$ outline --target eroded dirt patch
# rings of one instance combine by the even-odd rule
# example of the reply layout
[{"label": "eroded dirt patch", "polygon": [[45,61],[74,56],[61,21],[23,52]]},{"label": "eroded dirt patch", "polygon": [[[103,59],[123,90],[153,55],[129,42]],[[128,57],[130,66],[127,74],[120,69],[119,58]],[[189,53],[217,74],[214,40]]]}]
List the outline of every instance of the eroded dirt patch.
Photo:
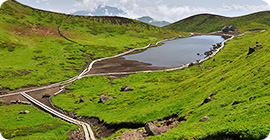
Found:
[{"label": "eroded dirt patch", "polygon": [[127,60],[123,57],[116,57],[118,58],[114,58],[95,63],[93,66],[93,67],[90,72],[89,72],[85,75],[90,74],[107,73],[127,72],[145,71],[150,70],[163,70],[167,68],[161,67],[151,67],[150,68],[151,64],[144,63],[133,60]]},{"label": "eroded dirt patch", "polygon": [[50,27],[37,25],[33,25],[30,27],[13,27],[13,31],[17,34],[22,34],[28,36],[35,36],[44,37],[49,36],[60,37],[60,34],[59,36],[57,28]]}]

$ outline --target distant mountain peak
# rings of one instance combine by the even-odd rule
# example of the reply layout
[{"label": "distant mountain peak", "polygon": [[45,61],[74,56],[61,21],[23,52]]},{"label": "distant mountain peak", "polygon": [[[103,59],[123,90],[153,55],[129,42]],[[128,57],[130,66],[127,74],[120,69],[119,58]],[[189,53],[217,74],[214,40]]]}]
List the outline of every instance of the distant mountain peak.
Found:
[{"label": "distant mountain peak", "polygon": [[136,20],[146,23],[157,26],[161,27],[171,24],[169,22],[165,21],[158,21],[152,18],[153,17],[146,16],[142,16],[144,17],[136,18]]},{"label": "distant mountain peak", "polygon": [[95,10],[91,11],[77,11],[71,14],[75,15],[90,16],[88,15],[99,16],[110,16],[125,15],[126,13],[120,9],[115,7],[107,6],[100,6],[102,5],[98,6]]}]

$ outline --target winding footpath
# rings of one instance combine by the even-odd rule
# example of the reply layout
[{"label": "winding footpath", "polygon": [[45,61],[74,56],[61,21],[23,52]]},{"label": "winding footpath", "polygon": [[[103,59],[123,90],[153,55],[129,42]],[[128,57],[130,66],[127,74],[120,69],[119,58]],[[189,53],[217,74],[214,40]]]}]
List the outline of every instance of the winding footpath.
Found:
[{"label": "winding footpath", "polygon": [[[17,95],[19,94],[21,95],[30,101],[34,104],[40,107],[50,113],[70,123],[81,125],[83,128],[86,140],[91,140],[89,139],[95,140],[95,137],[93,132],[89,124],[76,120],[65,115],[47,106],[35,99],[26,93],[56,87],[61,87],[59,91],[54,94],[55,96],[59,94],[64,90],[66,86],[77,80],[85,77],[103,75],[116,75],[133,74],[141,72],[147,72],[147,73],[151,72],[164,71],[168,71],[181,70],[181,69],[189,67],[189,63],[178,67],[161,70],[138,71],[132,72],[125,72],[111,73],[91,74],[86,75],[92,69],[94,64],[101,61],[118,57],[123,56],[132,52],[139,50],[143,50],[148,48],[151,47],[151,44],[148,45],[142,48],[138,48],[132,49],[126,52],[110,57],[103,58],[95,60],[91,63],[90,63],[88,67],[78,75],[68,80],[64,81],[54,84],[29,90],[18,92],[8,94],[4,95],[0,95],[0,98],[4,97]],[[215,51],[209,56],[203,59],[198,62],[193,62],[193,64],[196,63],[201,63],[211,58],[215,55],[225,46],[225,42],[229,40],[234,38],[234,36],[232,36],[232,37],[228,39],[223,41],[221,44],[222,45],[219,49]],[[155,44],[157,45],[166,41],[169,39],[165,39],[167,40],[160,41]]]}]

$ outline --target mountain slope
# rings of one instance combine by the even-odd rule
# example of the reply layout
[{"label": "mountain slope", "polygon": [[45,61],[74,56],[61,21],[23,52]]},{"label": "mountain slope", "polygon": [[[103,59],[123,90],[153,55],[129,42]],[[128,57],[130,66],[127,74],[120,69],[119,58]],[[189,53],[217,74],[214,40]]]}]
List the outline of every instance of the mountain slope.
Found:
[{"label": "mountain slope", "polygon": [[126,50],[133,48],[146,46],[148,44],[165,38],[169,38],[180,35],[182,33],[167,30],[146,24],[135,20],[118,17],[87,17],[61,14],[35,9],[21,4],[13,0],[9,0],[2,5],[0,11],[0,79],[0,92],[5,93],[7,89],[12,89],[19,88],[23,86],[36,86],[63,81],[78,74],[86,64],[98,58],[115,55]]},{"label": "mountain slope", "polygon": [[165,26],[165,28],[178,31],[199,32],[197,33],[211,32],[220,31],[224,26],[228,26],[232,25],[242,31],[252,30],[261,29],[267,28],[270,24],[270,11],[263,11],[265,12],[260,12],[251,14],[249,15],[238,17],[225,17],[217,15],[207,14],[201,14],[192,16],[174,23],[167,26]]},{"label": "mountain slope", "polygon": [[136,20],[146,23],[160,27],[161,27],[171,24],[169,22],[165,21],[159,21],[155,20],[152,18],[148,16],[143,16],[145,17],[137,18]]},{"label": "mountain slope", "polygon": [[[270,51],[270,30],[263,31],[251,32],[228,41],[226,46],[215,56],[211,59],[198,66],[197,65],[178,71],[146,73],[140,73],[114,80],[110,82],[110,77],[104,76],[86,77],[75,82],[67,88],[67,92],[51,99],[53,104],[69,112],[76,111],[77,116],[97,117],[108,126],[115,126],[123,124],[129,124],[129,126],[144,126],[145,122],[160,120],[166,118],[175,117],[178,121],[182,121],[177,127],[164,134],[148,138],[151,139],[210,139],[249,139],[260,140],[269,135],[270,129],[270,120],[269,116],[270,110],[270,59],[269,55]],[[249,46],[254,46],[258,42],[262,45],[253,53],[248,55]],[[99,97],[104,96],[116,97],[103,103],[99,103]],[[118,90],[124,85],[130,86],[135,90],[124,92]],[[203,123],[198,120],[207,115],[210,119]],[[77,103],[83,95],[86,102],[81,103]],[[208,102],[203,103],[209,96],[214,97]],[[158,126],[167,124],[156,124]],[[211,95],[214,91],[217,94]],[[107,139],[112,139],[112,136]]]}]

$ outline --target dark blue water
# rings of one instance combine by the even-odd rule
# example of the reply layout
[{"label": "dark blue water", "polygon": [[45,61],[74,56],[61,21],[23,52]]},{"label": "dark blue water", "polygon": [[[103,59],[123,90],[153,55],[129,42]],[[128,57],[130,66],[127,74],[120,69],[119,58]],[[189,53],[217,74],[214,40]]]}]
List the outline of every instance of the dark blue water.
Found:
[{"label": "dark blue water", "polygon": [[164,67],[173,67],[178,66],[192,62],[195,62],[196,60],[203,59],[206,55],[202,55],[198,56],[197,53],[203,54],[204,52],[209,51],[209,50],[214,47],[211,45],[216,45],[216,43],[219,43],[225,40],[220,36],[204,35],[202,36],[198,36],[179,39],[174,40],[170,41],[166,41],[164,45],[157,47],[150,48],[140,53],[127,55],[123,57],[128,60],[135,60],[140,62],[149,63],[153,65],[151,66]]}]

